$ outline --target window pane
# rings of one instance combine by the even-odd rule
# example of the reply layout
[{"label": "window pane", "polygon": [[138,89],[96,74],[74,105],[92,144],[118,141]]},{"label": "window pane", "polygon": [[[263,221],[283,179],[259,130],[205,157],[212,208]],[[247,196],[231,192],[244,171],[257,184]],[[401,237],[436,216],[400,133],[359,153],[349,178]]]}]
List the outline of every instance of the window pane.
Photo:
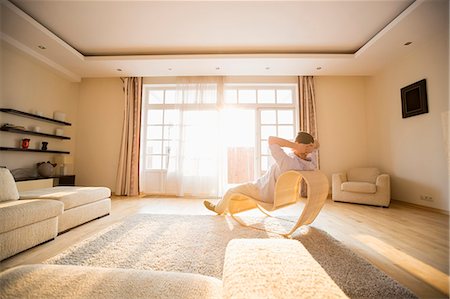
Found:
[{"label": "window pane", "polygon": [[225,92],[224,99],[225,103],[237,103],[237,90],[235,89],[226,89]]},{"label": "window pane", "polygon": [[283,138],[289,140],[294,140],[295,137],[294,134],[293,126],[279,126],[278,129],[278,137]]},{"label": "window pane", "polygon": [[281,124],[294,124],[294,115],[293,110],[278,110],[278,123]]},{"label": "window pane", "polygon": [[270,126],[265,125],[261,126],[261,139],[268,139],[269,136],[276,136],[276,126]]},{"label": "window pane", "polygon": [[258,90],[258,103],[275,103],[275,90],[271,89],[268,89],[264,90]]},{"label": "window pane", "polygon": [[164,133],[163,138],[166,140],[170,140],[179,139],[179,126],[164,126]]},{"label": "window pane", "polygon": [[178,155],[178,148],[179,140],[171,140],[169,141],[164,141],[163,146],[164,153],[162,154],[168,154],[166,155],[174,156]]},{"label": "window pane", "polygon": [[147,117],[147,124],[162,124],[163,122],[163,110],[148,110]]},{"label": "window pane", "polygon": [[165,155],[163,155],[162,158],[162,169],[168,169],[169,164],[168,166],[168,164],[170,160],[169,161],[169,156]]},{"label": "window pane", "polygon": [[202,98],[202,102],[205,103],[216,103],[217,101],[217,88],[216,84],[211,84],[207,89],[203,91]]},{"label": "window pane", "polygon": [[147,139],[162,139],[162,134],[163,130],[161,129],[164,127],[160,126],[148,126],[147,129]]},{"label": "window pane", "polygon": [[162,104],[164,99],[164,90],[150,90],[149,93],[149,104]]},{"label": "window pane", "polygon": [[256,103],[256,90],[251,90],[241,89],[243,90],[239,90],[238,95],[239,93],[239,103]]},{"label": "window pane", "polygon": [[162,157],[158,155],[159,156],[155,156],[151,155],[146,157],[146,169],[161,169],[161,165]]},{"label": "window pane", "polygon": [[165,102],[166,104],[170,104],[181,103],[181,99],[180,95],[177,99],[177,91],[175,90],[166,90],[165,93]]},{"label": "window pane", "polygon": [[162,152],[162,142],[160,141],[147,141],[146,144],[146,154],[161,154]]},{"label": "window pane", "polygon": [[276,110],[261,110],[261,123],[264,124],[276,124]]},{"label": "window pane", "polygon": [[180,120],[180,111],[175,109],[167,109],[169,110],[164,110],[164,124],[179,124]]},{"label": "window pane", "polygon": [[265,139],[264,141],[261,141],[261,155],[269,155],[270,153],[268,143]]},{"label": "window pane", "polygon": [[188,103],[192,104],[193,103],[197,103],[197,90],[195,89],[188,89],[183,92],[183,101],[184,103]]},{"label": "window pane", "polygon": [[270,156],[261,156],[261,170],[262,174],[267,171],[274,162],[273,158]]},{"label": "window pane", "polygon": [[277,103],[286,104],[292,104],[293,102],[293,94],[292,89],[281,89],[277,90]]}]

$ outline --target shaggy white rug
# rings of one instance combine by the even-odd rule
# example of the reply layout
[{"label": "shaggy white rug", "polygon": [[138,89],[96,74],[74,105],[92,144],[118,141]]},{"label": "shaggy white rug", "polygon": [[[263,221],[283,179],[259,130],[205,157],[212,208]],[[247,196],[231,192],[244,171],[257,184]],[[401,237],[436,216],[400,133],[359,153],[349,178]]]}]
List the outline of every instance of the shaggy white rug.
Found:
[{"label": "shaggy white rug", "polygon": [[[278,235],[240,226],[231,217],[199,215],[162,215],[138,214],[112,226],[87,239],[45,262],[49,264],[77,265],[122,268],[146,269],[195,273],[221,278],[226,245],[230,240],[240,238],[282,238]],[[292,238],[300,241],[342,290],[351,298],[417,298],[413,293],[360,257],[325,232],[313,227],[296,231]],[[277,231],[290,224],[273,218],[265,218],[261,223],[266,228]],[[248,222],[257,221],[253,218],[246,218]]]}]

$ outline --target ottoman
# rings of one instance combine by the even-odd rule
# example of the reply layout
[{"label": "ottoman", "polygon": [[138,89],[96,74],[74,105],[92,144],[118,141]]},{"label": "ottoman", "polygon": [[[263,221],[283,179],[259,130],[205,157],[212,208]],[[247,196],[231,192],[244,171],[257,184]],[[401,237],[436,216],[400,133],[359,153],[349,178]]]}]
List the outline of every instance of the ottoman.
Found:
[{"label": "ottoman", "polygon": [[106,215],[109,215],[111,210],[111,192],[109,188],[103,187],[89,187],[67,186],[60,186],[58,187],[46,188],[20,192],[20,200],[35,199],[57,200],[64,204],[64,210],[62,214],[58,219],[58,233],[64,232],[72,228],[87,222]]}]

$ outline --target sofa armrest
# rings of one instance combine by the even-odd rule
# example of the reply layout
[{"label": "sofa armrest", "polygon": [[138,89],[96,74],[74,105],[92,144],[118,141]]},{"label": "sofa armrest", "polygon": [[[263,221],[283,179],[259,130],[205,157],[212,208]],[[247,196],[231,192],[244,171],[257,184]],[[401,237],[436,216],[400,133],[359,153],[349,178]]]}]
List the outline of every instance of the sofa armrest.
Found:
[{"label": "sofa armrest", "polygon": [[332,192],[333,194],[338,192],[342,189],[341,188],[342,183],[347,182],[347,177],[345,173],[335,173],[333,174],[332,175]]},{"label": "sofa armrest", "polygon": [[376,184],[377,188],[386,188],[390,189],[390,176],[387,174],[382,174],[378,176],[376,180]]}]

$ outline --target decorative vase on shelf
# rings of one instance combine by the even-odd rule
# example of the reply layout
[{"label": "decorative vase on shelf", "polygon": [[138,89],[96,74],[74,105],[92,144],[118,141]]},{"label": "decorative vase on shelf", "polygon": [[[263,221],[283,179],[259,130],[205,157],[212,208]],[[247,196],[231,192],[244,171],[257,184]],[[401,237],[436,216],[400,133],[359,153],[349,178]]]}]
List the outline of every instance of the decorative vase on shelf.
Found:
[{"label": "decorative vase on shelf", "polygon": [[22,139],[21,145],[23,149],[28,149],[30,143],[30,139],[29,138],[26,138]]},{"label": "decorative vase on shelf", "polygon": [[48,177],[53,176],[54,172],[54,170],[57,164],[55,162],[54,164],[48,161],[47,162],[43,162],[37,163],[37,166],[38,174],[43,177]]},{"label": "decorative vase on shelf", "polygon": [[42,142],[42,145],[41,150],[47,150],[48,142]]}]

